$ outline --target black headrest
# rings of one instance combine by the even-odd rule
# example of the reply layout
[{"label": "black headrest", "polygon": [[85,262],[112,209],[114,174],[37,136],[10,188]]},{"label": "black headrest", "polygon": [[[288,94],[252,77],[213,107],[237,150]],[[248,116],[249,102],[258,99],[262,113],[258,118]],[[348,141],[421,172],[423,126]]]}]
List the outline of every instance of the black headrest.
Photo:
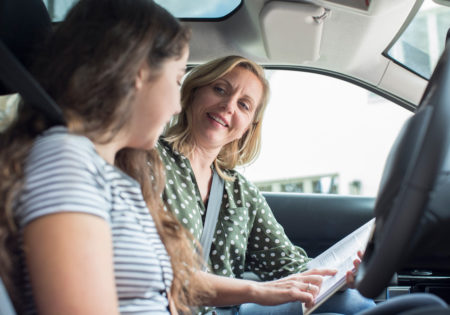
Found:
[{"label": "black headrest", "polygon": [[[34,55],[35,47],[42,42],[51,31],[51,21],[46,8],[41,0],[0,0],[0,38],[14,56],[28,69],[32,61]],[[0,82],[0,94],[9,94],[17,92],[8,88]]]}]

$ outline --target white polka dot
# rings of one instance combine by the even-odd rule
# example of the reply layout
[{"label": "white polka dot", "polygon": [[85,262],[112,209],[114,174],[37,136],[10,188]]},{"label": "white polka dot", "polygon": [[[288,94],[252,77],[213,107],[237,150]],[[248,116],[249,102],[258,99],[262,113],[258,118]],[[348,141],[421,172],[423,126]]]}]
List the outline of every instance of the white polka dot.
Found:
[{"label": "white polka dot", "polygon": [[226,258],[225,257],[224,255],[221,255],[220,258],[222,261]]},{"label": "white polka dot", "polygon": [[216,269],[216,271],[219,267],[220,266],[216,264],[215,266],[214,264],[214,269]]},{"label": "white polka dot", "polygon": [[185,218],[182,219],[183,223],[187,224],[188,222],[189,221]]},{"label": "white polka dot", "polygon": [[225,243],[222,241],[223,240],[219,241],[219,245],[221,246]]},{"label": "white polka dot", "polygon": [[222,233],[222,231],[220,229],[216,231],[216,235],[217,233],[218,235]]},{"label": "white polka dot", "polygon": [[166,165],[166,169],[169,170],[171,170],[171,166],[170,165]]}]

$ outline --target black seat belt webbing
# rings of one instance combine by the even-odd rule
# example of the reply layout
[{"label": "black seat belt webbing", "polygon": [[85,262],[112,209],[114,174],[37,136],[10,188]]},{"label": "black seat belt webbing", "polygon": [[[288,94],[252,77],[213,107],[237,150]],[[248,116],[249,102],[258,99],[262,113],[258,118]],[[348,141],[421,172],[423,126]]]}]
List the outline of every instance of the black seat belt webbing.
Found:
[{"label": "black seat belt webbing", "polygon": [[0,78],[5,85],[12,90],[16,91],[27,101],[45,114],[53,124],[65,124],[61,109],[56,104],[26,69],[14,56],[4,44],[2,40],[0,40]]}]

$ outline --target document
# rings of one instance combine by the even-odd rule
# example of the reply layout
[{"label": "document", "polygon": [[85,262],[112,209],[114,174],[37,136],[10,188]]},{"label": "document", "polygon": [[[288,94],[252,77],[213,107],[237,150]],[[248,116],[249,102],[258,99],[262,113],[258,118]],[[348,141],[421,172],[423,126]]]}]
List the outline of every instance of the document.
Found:
[{"label": "document", "polygon": [[354,270],[353,261],[358,257],[356,252],[365,250],[367,243],[373,232],[375,219],[373,219],[368,222],[335,244],[327,250],[309,262],[307,265],[308,270],[316,268],[332,268],[337,269],[337,273],[333,276],[325,276],[321,289],[319,293],[316,297],[314,306],[307,309],[303,303],[303,314],[308,315],[324,302],[326,300],[345,285],[346,281],[346,273],[350,270]]}]

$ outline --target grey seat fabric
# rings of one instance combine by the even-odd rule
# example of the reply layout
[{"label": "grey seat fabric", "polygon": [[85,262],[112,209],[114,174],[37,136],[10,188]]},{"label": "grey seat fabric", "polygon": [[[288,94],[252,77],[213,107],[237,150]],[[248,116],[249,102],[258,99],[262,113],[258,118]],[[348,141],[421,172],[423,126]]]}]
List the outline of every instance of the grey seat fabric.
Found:
[{"label": "grey seat fabric", "polygon": [[13,306],[5,287],[3,284],[2,280],[0,278],[0,314],[3,315],[15,315],[16,313]]}]

